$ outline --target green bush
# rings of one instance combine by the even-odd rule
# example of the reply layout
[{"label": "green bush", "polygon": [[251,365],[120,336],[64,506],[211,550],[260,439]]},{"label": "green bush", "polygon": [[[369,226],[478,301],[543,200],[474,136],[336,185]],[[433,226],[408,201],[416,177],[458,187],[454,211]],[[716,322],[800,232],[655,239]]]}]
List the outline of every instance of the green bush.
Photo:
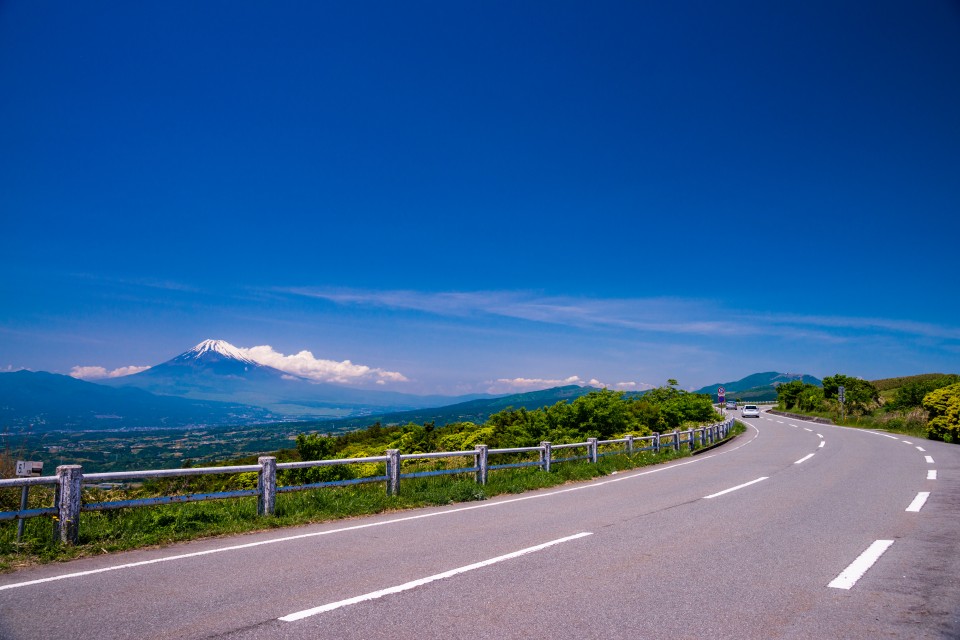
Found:
[{"label": "green bush", "polygon": [[923,407],[929,412],[930,418],[927,425],[928,434],[931,439],[942,440],[946,442],[955,442],[960,441],[960,383],[938,389],[927,394],[923,400]]}]

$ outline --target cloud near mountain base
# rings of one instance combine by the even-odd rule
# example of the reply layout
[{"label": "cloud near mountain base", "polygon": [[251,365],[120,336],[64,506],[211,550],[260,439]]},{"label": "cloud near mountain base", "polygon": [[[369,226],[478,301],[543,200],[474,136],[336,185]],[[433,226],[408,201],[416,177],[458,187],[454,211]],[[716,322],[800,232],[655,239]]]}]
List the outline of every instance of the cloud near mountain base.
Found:
[{"label": "cloud near mountain base", "polygon": [[98,366],[74,366],[68,374],[72,377],[83,380],[93,380],[122,377],[142,372],[150,368],[149,366],[129,366],[108,370],[104,367]]},{"label": "cloud near mountain base", "polygon": [[268,345],[237,349],[244,355],[254,361],[274,368],[287,373],[319,382],[350,383],[372,382],[381,385],[391,382],[408,382],[407,378],[401,373],[355,364],[348,359],[340,362],[315,358],[311,351],[303,350],[296,354],[288,355],[278,352]]}]

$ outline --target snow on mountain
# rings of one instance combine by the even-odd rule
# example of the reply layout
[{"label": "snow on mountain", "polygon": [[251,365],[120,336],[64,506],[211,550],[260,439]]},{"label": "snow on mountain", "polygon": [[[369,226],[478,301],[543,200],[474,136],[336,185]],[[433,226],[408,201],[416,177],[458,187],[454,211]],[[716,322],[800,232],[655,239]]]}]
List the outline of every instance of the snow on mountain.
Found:
[{"label": "snow on mountain", "polygon": [[200,360],[211,355],[218,355],[230,359],[236,360],[253,365],[261,365],[244,355],[237,347],[224,340],[219,340],[207,339],[198,344],[191,349],[177,356],[173,361]]}]

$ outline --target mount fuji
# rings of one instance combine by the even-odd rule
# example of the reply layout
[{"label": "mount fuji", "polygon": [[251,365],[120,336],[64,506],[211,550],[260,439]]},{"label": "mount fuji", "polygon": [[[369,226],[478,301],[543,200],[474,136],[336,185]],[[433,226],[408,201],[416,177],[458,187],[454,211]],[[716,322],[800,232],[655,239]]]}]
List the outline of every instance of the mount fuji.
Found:
[{"label": "mount fuji", "polygon": [[453,397],[447,396],[421,396],[385,391],[358,389],[330,383],[318,382],[284,372],[249,358],[243,351],[226,341],[208,339],[171,359],[139,373],[102,382],[111,386],[139,388],[157,394],[201,400],[212,400],[253,405],[290,418],[328,418],[357,416],[390,411],[435,407],[490,396],[478,395]]}]

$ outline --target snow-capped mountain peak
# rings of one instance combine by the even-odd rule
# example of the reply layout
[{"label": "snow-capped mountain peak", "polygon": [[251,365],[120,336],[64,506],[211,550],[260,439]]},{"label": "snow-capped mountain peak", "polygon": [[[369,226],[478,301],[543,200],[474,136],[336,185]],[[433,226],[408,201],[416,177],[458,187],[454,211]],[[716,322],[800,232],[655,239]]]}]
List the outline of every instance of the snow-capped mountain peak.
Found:
[{"label": "snow-capped mountain peak", "polygon": [[181,355],[180,358],[185,359],[199,359],[206,354],[216,354],[231,359],[254,365],[259,364],[242,353],[238,348],[226,341],[220,340],[207,339],[198,344],[194,347]]}]

